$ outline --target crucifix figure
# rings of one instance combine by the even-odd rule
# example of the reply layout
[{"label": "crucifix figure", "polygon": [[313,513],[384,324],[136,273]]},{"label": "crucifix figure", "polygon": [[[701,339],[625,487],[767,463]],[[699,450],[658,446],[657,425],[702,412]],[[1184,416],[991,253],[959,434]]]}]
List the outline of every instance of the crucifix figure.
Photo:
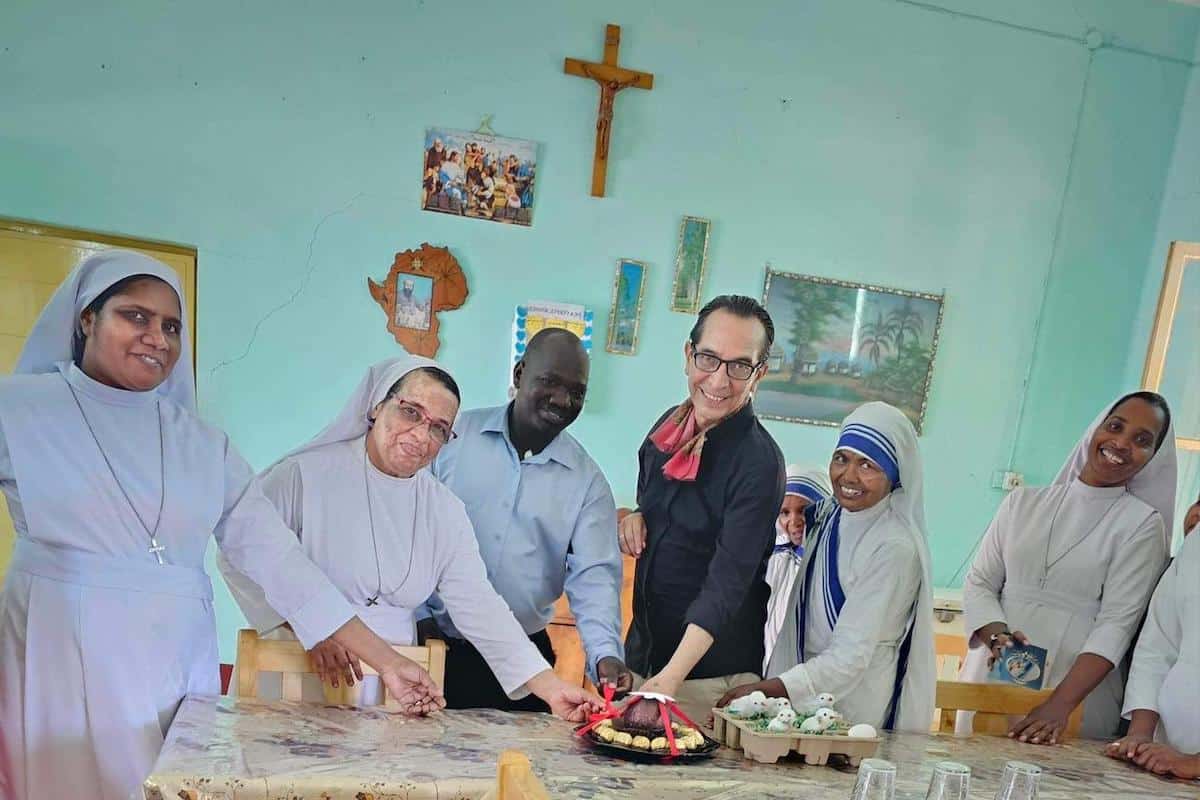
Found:
[{"label": "crucifix figure", "polygon": [[617,65],[620,39],[620,27],[616,25],[607,25],[603,60],[600,64],[566,57],[564,64],[564,73],[593,80],[599,84],[601,90],[596,130],[597,129],[591,192],[592,196],[601,197],[605,195],[606,172],[615,96],[620,90],[631,87],[649,90],[653,88],[653,74],[624,68]]}]

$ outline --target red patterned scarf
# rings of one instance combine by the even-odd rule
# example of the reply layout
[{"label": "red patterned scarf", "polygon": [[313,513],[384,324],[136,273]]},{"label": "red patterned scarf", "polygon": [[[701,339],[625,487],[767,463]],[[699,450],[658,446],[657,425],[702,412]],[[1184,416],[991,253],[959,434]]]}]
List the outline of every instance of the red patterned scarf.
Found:
[{"label": "red patterned scarf", "polygon": [[663,475],[670,480],[695,481],[700,466],[701,456],[707,433],[699,429],[695,417],[693,402],[689,399],[678,406],[649,437],[659,451],[670,455],[663,467]]}]

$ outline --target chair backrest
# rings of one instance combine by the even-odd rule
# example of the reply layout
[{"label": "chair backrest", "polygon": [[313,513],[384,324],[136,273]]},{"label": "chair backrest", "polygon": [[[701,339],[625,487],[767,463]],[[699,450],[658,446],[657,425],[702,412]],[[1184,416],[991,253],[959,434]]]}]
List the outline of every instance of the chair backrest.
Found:
[{"label": "chair backrest", "polygon": [[[315,674],[308,656],[300,642],[293,640],[273,640],[260,638],[255,629],[241,629],[238,636],[237,655],[236,697],[256,697],[259,672],[282,673],[282,700],[302,701],[302,677],[307,674]],[[442,640],[428,639],[425,646],[394,646],[393,650],[422,666],[438,686],[444,687],[446,644]],[[336,690],[324,684],[326,702],[338,704],[351,704],[354,688],[343,686]],[[385,706],[395,707],[399,704],[384,690]],[[362,663],[363,675],[377,675],[374,669]]]},{"label": "chair backrest", "polygon": [[[967,650],[967,642],[965,637],[959,635],[939,633],[935,633],[935,667],[937,680],[944,680],[951,681],[956,680]],[[930,729],[931,732],[937,732],[941,726],[941,709],[935,707]]]},{"label": "chair backrest", "polygon": [[967,651],[967,642],[965,637],[952,634],[935,633],[935,646],[936,670],[938,679],[952,680],[956,678]]},{"label": "chair backrest", "polygon": [[[973,732],[990,735],[1007,735],[1010,716],[1024,716],[1051,697],[1053,688],[1037,691],[1012,685],[938,680],[936,691],[936,706],[941,709],[939,732],[954,732],[957,711],[974,711]],[[1068,718],[1066,735],[1077,736],[1082,721],[1083,703]]]}]

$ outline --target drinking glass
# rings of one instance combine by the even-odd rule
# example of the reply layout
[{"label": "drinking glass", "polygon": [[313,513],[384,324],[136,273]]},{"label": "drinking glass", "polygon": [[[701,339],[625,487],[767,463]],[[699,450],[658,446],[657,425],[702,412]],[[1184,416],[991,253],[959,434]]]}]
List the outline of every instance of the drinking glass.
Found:
[{"label": "drinking glass", "polygon": [[971,771],[969,767],[960,763],[948,761],[942,761],[935,765],[925,800],[967,800],[969,788]]},{"label": "drinking glass", "polygon": [[894,764],[882,759],[869,758],[863,760],[860,764],[856,782],[850,800],[893,800],[895,793],[895,786],[896,768]]},{"label": "drinking glass", "polygon": [[1037,800],[1042,769],[1038,765],[1017,761],[1009,761],[1006,765],[1002,776],[1000,786],[995,795],[995,800]]}]

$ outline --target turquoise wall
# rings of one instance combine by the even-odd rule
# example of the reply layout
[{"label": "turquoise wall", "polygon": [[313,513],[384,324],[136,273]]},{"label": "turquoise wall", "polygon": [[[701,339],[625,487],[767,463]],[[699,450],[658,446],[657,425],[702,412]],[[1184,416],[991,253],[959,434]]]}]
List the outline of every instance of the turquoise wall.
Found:
[{"label": "turquoise wall", "polygon": [[[397,352],[365,282],[385,275],[394,252],[430,242],[451,247],[470,278],[471,295],[464,309],[443,315],[441,360],[460,378],[469,406],[502,402],[512,307],[532,298],[587,303],[605,330],[615,261],[628,256],[650,264],[640,353],[632,359],[597,352],[587,409],[573,430],[605,469],[620,501],[632,500],[636,446],[657,413],[683,396],[681,347],[692,319],[666,310],[676,235],[683,213],[714,219],[707,291],[761,294],[765,267],[947,294],[923,443],[936,580],[951,585],[1000,499],[991,473],[1011,465],[1037,479],[1050,475],[1095,409],[1125,386],[1130,343],[1159,235],[1158,217],[1200,25],[1200,10],[1159,2],[947,2],[950,10],[895,0],[716,3],[612,1],[599,13],[590,3],[462,2],[120,4],[8,2],[0,8],[0,214],[190,243],[200,248],[199,388],[202,407],[259,467],[326,424],[369,363]],[[420,148],[426,125],[472,128],[488,112],[500,133],[542,141],[535,227],[519,229],[419,212]],[[594,85],[561,74],[564,55],[599,59],[606,22],[623,24],[622,63],[657,74],[653,92],[624,92],[617,101],[607,199],[588,197],[597,94]],[[789,461],[825,461],[835,430],[770,422]],[[218,607],[225,656],[240,617],[222,592]],[[1092,52],[1083,40],[1091,27],[1103,32],[1103,46]]]}]

